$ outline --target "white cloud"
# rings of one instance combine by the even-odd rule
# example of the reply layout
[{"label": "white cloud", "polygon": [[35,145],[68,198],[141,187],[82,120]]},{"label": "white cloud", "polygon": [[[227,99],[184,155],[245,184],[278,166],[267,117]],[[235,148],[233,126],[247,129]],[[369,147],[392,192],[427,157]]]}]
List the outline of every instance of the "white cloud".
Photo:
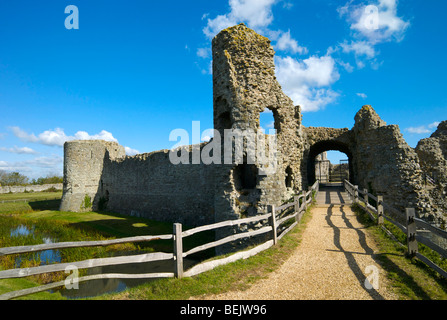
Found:
[{"label": "white cloud", "polygon": [[410,127],[405,130],[409,132],[410,133],[419,134],[430,133],[430,130],[428,129],[424,126],[419,126],[417,127]]},{"label": "white cloud", "polygon": [[63,157],[58,155],[54,155],[48,156],[37,157],[33,159],[24,161],[12,162],[0,161],[0,170],[8,171],[12,172],[13,171],[30,174],[36,177],[43,176],[42,171],[43,170],[49,173],[54,173],[62,175],[63,163]]},{"label": "white cloud", "polygon": [[352,1],[349,2],[344,6],[338,9],[340,16],[346,16],[347,20],[351,25],[350,28],[356,32],[356,36],[360,36],[367,39],[370,42],[374,44],[393,40],[398,41],[402,40],[406,31],[410,25],[409,21],[405,21],[397,15],[397,10],[398,0],[379,0],[374,3],[356,5],[352,5]]},{"label": "white cloud", "polygon": [[306,84],[318,87],[327,86],[339,79],[339,75],[335,67],[335,61],[332,57],[328,56],[316,57],[318,56],[312,56],[303,60],[297,60],[291,57],[284,57],[286,58],[276,57],[278,69],[277,76],[285,82],[289,83],[295,86],[301,86],[302,84]]},{"label": "white cloud", "polygon": [[3,151],[11,153],[22,154],[38,154],[38,152],[30,148],[26,147],[19,147],[15,146],[11,148],[9,148],[1,147],[0,150]]},{"label": "white cloud", "polygon": [[207,25],[203,30],[204,34],[209,38],[211,39],[212,38],[216,35],[222,30],[237,24],[237,21],[232,17],[230,18],[226,16],[228,15],[220,15],[213,19],[208,19],[208,21]]},{"label": "white cloud", "polygon": [[126,155],[130,156],[134,156],[135,155],[140,154],[140,151],[136,150],[126,146],[125,148],[124,146]]},{"label": "white cloud", "polygon": [[342,60],[337,60],[337,63],[343,67],[348,73],[352,73],[354,71],[354,67],[348,62],[340,61]]},{"label": "white cloud", "polygon": [[[47,130],[41,133],[37,136],[33,134],[29,134],[25,131],[18,127],[10,127],[10,129],[14,134],[17,137],[23,141],[32,142],[41,144],[49,146],[55,146],[62,147],[66,141],[77,140],[102,140],[116,142],[118,143],[118,141],[113,135],[113,134],[103,129],[100,133],[92,135],[84,131],[79,131],[74,134],[74,136],[67,136],[62,128],[58,128],[51,130]],[[15,147],[14,151],[17,151],[14,153],[38,153],[30,148],[25,147],[23,148],[19,148]],[[131,156],[141,153],[137,150],[126,146],[125,147],[126,154]],[[11,152],[14,150],[3,150],[4,148],[0,148],[0,150]]]},{"label": "white cloud", "polygon": [[63,157],[54,155],[56,156],[49,157],[49,156],[38,157],[34,159],[21,162],[18,163],[31,166],[35,166],[43,168],[48,168],[50,169],[60,167],[63,163]]},{"label": "white cloud", "polygon": [[62,128],[57,128],[54,130],[48,130],[38,135],[38,141],[35,142],[37,142],[45,145],[52,146],[63,146],[63,144],[67,141],[72,139],[66,135]]},{"label": "white cloud", "polygon": [[356,95],[364,99],[368,98],[366,97],[368,96],[364,93],[356,93]]},{"label": "white cloud", "polygon": [[381,64],[374,59],[379,53],[375,47],[378,44],[392,41],[399,42],[403,40],[406,32],[410,25],[409,22],[398,16],[397,10],[398,0],[379,0],[366,4],[352,4],[352,0],[343,6],[338,8],[340,17],[345,17],[353,33],[354,40],[349,41],[345,41],[339,45],[345,53],[354,53],[356,57],[356,63],[359,68],[363,68],[365,64],[364,58],[368,59],[373,69],[377,69]]},{"label": "white cloud", "polygon": [[49,146],[57,146],[62,147],[66,141],[75,140],[101,140],[118,142],[109,131],[102,130],[99,134],[91,135],[84,131],[80,131],[76,132],[74,136],[67,136],[62,128],[58,128],[51,130],[47,130],[41,133],[37,137],[34,133],[30,134],[18,127],[10,127],[10,129],[16,137],[23,141],[37,143]]},{"label": "white cloud", "polygon": [[283,58],[279,57],[276,58],[277,71],[276,75],[286,94],[297,104],[301,106],[303,112],[310,111],[316,111],[323,108],[328,104],[333,102],[337,98],[338,94],[329,88],[323,88],[329,86],[339,79],[339,74],[337,70],[335,60],[329,56],[316,57],[318,56],[311,56],[310,58],[299,61],[290,57]]},{"label": "white cloud", "polygon": [[289,10],[293,8],[294,4],[291,2],[284,2],[283,4],[283,8]]},{"label": "white cloud", "polygon": [[243,21],[247,21],[248,25],[253,28],[261,27],[265,27],[269,25],[273,20],[272,7],[276,0],[230,0],[231,14],[238,20]]},{"label": "white cloud", "polygon": [[[368,11],[368,6],[362,6],[352,13],[357,18],[357,22],[351,25],[351,29],[357,30],[360,33],[374,43],[394,40],[399,41],[403,39],[405,31],[409,28],[410,23],[397,16],[397,0],[380,0],[376,5],[377,11]],[[377,22],[371,21],[377,18]]]},{"label": "white cloud", "polygon": [[[118,142],[118,140],[117,139],[113,137],[112,133],[109,132],[105,130],[102,130],[99,134],[93,135],[89,135],[87,132],[83,131],[79,131],[74,135],[74,139],[77,140],[103,140],[107,141]],[[70,138],[69,140],[74,140]]]},{"label": "white cloud", "polygon": [[283,32],[277,41],[275,46],[276,50],[289,51],[293,53],[306,54],[308,53],[308,49],[304,47],[298,45],[298,42],[294,39],[291,38],[290,30],[287,32]]},{"label": "white cloud", "polygon": [[230,12],[224,15],[218,15],[216,18],[207,20],[207,25],[203,30],[203,31],[207,37],[212,38],[219,32],[224,29],[242,22],[246,22],[249,27],[254,29],[266,27],[273,21],[272,6],[276,0],[229,0]]},{"label": "white cloud", "polygon": [[440,123],[441,122],[436,121],[432,123],[427,125],[423,125],[415,127],[410,127],[405,129],[407,132],[415,134],[425,134],[433,132],[433,129],[436,129]]},{"label": "white cloud", "polygon": [[18,127],[9,127],[9,128],[13,133],[14,135],[23,141],[28,142],[38,142],[39,139],[33,134],[30,135]]},{"label": "white cloud", "polygon": [[340,44],[340,45],[343,50],[343,52],[347,53],[354,52],[356,56],[365,56],[370,59],[376,56],[376,51],[372,44],[366,41],[352,41],[349,45],[345,40],[345,42]]},{"label": "white cloud", "polygon": [[210,49],[208,48],[199,48],[197,51],[197,56],[198,56],[205,59],[210,57],[211,53]]},{"label": "white cloud", "polygon": [[440,122],[436,121],[428,125],[428,128],[433,129],[433,128],[437,128],[439,126]]},{"label": "white cloud", "polygon": [[201,140],[203,142],[207,142],[211,140],[213,138],[211,136],[207,135],[206,135],[202,137]]}]

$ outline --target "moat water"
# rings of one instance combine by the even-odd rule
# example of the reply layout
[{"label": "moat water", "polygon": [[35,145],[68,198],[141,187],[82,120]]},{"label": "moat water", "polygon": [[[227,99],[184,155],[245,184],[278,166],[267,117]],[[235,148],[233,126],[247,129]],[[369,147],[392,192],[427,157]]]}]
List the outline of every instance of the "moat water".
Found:
[{"label": "moat water", "polygon": [[[64,288],[58,291],[65,297],[69,299],[76,299],[93,297],[109,293],[117,293],[136,286],[156,280],[157,279],[102,279],[98,280],[94,280],[78,283],[78,288],[68,289]],[[161,273],[167,273],[174,272],[174,264],[172,260],[165,260],[143,263],[138,263],[118,265],[112,266],[98,267],[87,269],[87,275],[91,275],[111,273],[128,274]],[[61,262],[61,254],[59,250],[47,250],[39,252],[32,253],[32,259],[37,260],[39,257],[42,265],[52,264]],[[24,225],[20,225],[10,230],[10,237],[32,236],[34,233],[34,227],[29,227]],[[143,253],[136,251],[117,252],[114,256],[133,255],[137,255]],[[19,268],[23,260],[30,256],[18,255],[15,261],[15,267]],[[184,269],[189,268],[198,262],[194,260],[184,259]],[[55,243],[56,241],[50,237],[43,237],[44,244]]]}]

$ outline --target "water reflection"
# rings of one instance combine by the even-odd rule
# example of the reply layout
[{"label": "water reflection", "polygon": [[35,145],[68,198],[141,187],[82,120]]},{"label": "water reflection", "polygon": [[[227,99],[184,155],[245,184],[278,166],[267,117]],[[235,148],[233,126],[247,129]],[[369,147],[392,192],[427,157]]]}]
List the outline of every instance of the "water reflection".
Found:
[{"label": "water reflection", "polygon": [[[92,297],[108,293],[117,293],[129,288],[134,287],[157,279],[101,279],[99,280],[93,280],[79,283],[79,289],[68,289],[64,288],[59,291],[63,296],[70,299],[74,299]],[[87,269],[87,275],[105,274],[109,273],[128,274],[163,273],[170,273],[174,272],[174,260],[164,260],[144,263],[138,263],[98,267]],[[59,250],[46,250],[41,252],[36,252],[31,254],[18,255],[15,262],[17,268],[19,268],[23,260],[28,259],[32,259],[36,260],[40,259],[41,265],[43,265],[61,262],[61,254]],[[35,236],[35,226],[20,225],[10,230],[10,237],[22,237]],[[116,252],[113,256],[134,255],[142,254],[141,251],[127,251],[123,252]],[[184,266],[185,270],[190,268],[199,262],[198,261],[189,259],[184,259]],[[43,243],[48,244],[56,242],[52,237],[42,237]]]},{"label": "water reflection", "polygon": [[12,237],[27,236],[31,234],[34,234],[34,226],[32,230],[31,230],[25,225],[19,225],[19,226],[15,228],[10,231],[10,236]]},{"label": "water reflection", "polygon": [[[98,280],[93,280],[79,283],[79,289],[63,289],[59,292],[64,296],[70,299],[93,297],[107,293],[117,293],[129,288],[134,287],[157,279],[102,279]],[[110,273],[129,274],[159,273],[174,272],[174,260],[164,260],[162,261],[158,261],[143,263],[138,263],[119,265],[99,267],[88,269],[87,275],[106,274]],[[194,260],[184,259],[184,268],[187,269],[198,263]],[[128,252],[116,254],[116,256],[141,254],[141,252]]]},{"label": "water reflection", "polygon": [[[61,263],[61,254],[59,250],[44,250],[46,251],[37,252],[33,254],[32,259],[35,260],[40,260],[40,265],[45,265],[55,263]],[[25,225],[20,225],[15,228],[11,229],[10,234],[11,237],[21,237],[34,236],[35,226],[29,227]],[[16,267],[20,267],[22,263],[23,259],[29,259],[29,254],[26,256],[20,255],[16,258],[15,263]],[[55,243],[54,239],[47,237],[42,238],[44,244],[48,244]]]}]

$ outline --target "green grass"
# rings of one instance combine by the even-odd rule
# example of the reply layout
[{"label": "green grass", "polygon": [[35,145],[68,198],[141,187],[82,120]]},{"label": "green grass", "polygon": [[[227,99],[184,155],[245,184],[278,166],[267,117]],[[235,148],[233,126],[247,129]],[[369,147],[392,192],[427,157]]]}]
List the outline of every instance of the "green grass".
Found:
[{"label": "green grass", "polygon": [[[27,279],[20,278],[18,279],[8,279],[0,280],[0,294],[11,292],[18,290],[35,287],[36,283]],[[20,300],[62,300],[64,299],[60,293],[41,292],[16,299]]]},{"label": "green grass", "polygon": [[[0,194],[0,214],[17,213],[23,213],[35,211],[46,210],[58,210],[60,205],[60,200],[63,192],[36,192],[34,193],[24,193]],[[22,201],[16,202],[10,202],[15,200],[27,200],[27,202]],[[3,203],[2,201],[8,201]]]},{"label": "green grass", "polygon": [[62,195],[62,191],[58,191],[56,192],[41,192],[19,193],[12,193],[0,194],[0,202],[4,200],[8,201],[13,200],[23,199],[32,200],[56,199],[60,199]]},{"label": "green grass", "polygon": [[[410,259],[407,257],[406,236],[402,231],[389,222],[385,220],[384,226],[389,230],[398,241],[392,240],[388,234],[374,222],[370,218],[361,206],[354,206],[353,209],[356,213],[360,221],[366,228],[370,235],[372,235],[378,246],[380,252],[377,257],[385,271],[387,272],[387,276],[399,298],[403,300],[447,300],[447,280],[425,264],[416,258]],[[438,254],[422,244],[419,244],[419,252],[426,256],[445,270],[447,270],[447,263],[446,259],[442,259]]]}]

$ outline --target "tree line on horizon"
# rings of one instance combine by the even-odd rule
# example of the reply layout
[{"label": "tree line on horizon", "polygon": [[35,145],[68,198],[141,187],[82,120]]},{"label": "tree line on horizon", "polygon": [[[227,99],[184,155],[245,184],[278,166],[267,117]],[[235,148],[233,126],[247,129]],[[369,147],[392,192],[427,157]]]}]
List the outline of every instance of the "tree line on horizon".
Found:
[{"label": "tree line on horizon", "polygon": [[55,184],[63,182],[63,177],[54,174],[50,174],[45,177],[40,177],[36,179],[31,179],[25,175],[21,174],[18,172],[7,172],[0,170],[0,186],[13,186],[34,185]]}]

